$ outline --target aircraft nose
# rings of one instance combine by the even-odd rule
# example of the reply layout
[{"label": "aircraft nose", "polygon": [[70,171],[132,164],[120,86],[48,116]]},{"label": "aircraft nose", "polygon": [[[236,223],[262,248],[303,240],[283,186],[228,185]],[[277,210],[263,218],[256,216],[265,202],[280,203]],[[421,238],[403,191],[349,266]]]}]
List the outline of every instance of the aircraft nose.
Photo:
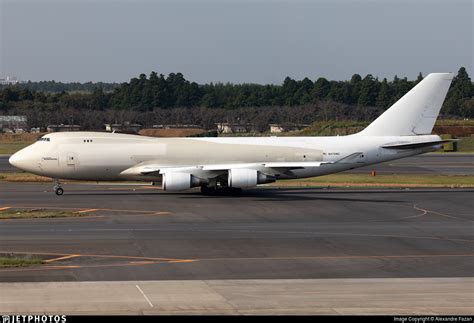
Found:
[{"label": "aircraft nose", "polygon": [[24,155],[25,154],[20,151],[11,156],[9,159],[9,163],[13,166],[17,168],[23,169],[25,165],[26,159]]}]

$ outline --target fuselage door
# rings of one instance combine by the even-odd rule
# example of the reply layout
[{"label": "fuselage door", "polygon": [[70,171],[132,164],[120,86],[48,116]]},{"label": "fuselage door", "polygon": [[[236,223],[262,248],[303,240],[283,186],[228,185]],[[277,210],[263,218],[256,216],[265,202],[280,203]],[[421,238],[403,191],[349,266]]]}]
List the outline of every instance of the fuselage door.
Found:
[{"label": "fuselage door", "polygon": [[68,152],[66,162],[67,168],[71,169],[75,169],[76,166],[78,162],[77,158],[77,154],[72,152]]}]

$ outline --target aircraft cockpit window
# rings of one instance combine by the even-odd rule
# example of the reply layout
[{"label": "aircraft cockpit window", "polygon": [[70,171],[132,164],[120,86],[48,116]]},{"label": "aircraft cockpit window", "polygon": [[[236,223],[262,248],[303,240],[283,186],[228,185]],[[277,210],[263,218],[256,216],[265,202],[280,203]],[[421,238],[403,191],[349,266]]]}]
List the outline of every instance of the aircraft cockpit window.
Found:
[{"label": "aircraft cockpit window", "polygon": [[39,138],[37,141],[45,141],[50,142],[50,138],[44,137]]}]

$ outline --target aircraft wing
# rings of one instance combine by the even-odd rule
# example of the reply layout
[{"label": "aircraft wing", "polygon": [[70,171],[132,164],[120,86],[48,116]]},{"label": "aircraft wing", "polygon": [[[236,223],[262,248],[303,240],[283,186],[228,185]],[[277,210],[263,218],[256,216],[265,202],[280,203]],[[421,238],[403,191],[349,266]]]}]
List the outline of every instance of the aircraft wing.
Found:
[{"label": "aircraft wing", "polygon": [[158,176],[164,173],[171,172],[176,172],[191,173],[197,175],[206,175],[210,176],[214,175],[218,175],[226,172],[230,169],[237,169],[241,168],[254,169],[270,173],[276,173],[283,172],[294,169],[300,169],[310,167],[319,167],[326,164],[331,164],[332,162],[322,162],[263,162],[259,163],[213,164],[207,165],[181,166],[161,165],[157,163],[149,162],[142,163],[131,167],[121,172],[122,176],[132,175],[133,176]]}]

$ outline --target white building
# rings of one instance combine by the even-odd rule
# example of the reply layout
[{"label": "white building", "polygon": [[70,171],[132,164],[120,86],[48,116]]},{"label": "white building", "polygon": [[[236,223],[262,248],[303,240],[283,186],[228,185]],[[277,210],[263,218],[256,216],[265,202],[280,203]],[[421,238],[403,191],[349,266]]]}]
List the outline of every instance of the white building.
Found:
[{"label": "white building", "polygon": [[126,121],[122,124],[116,123],[110,124],[106,124],[104,125],[107,132],[117,132],[134,133],[138,133],[138,132],[142,127],[142,125],[128,122],[129,121]]},{"label": "white building", "polygon": [[255,125],[251,124],[233,123],[221,122],[223,123],[218,123],[216,124],[218,132],[226,134],[227,133],[240,133],[257,132]]},{"label": "white building", "polygon": [[27,117],[25,116],[6,116],[0,115],[0,130],[4,132],[24,132],[27,126]]},{"label": "white building", "polygon": [[297,131],[305,128],[309,126],[310,125],[302,124],[269,124],[271,134],[272,133],[279,133],[286,132]]},{"label": "white building", "polygon": [[80,125],[67,125],[62,124],[58,125],[48,125],[47,128],[47,132],[63,132],[80,131]]},{"label": "white building", "polygon": [[23,83],[15,77],[6,76],[8,77],[4,78],[0,78],[0,85],[13,85]]}]

